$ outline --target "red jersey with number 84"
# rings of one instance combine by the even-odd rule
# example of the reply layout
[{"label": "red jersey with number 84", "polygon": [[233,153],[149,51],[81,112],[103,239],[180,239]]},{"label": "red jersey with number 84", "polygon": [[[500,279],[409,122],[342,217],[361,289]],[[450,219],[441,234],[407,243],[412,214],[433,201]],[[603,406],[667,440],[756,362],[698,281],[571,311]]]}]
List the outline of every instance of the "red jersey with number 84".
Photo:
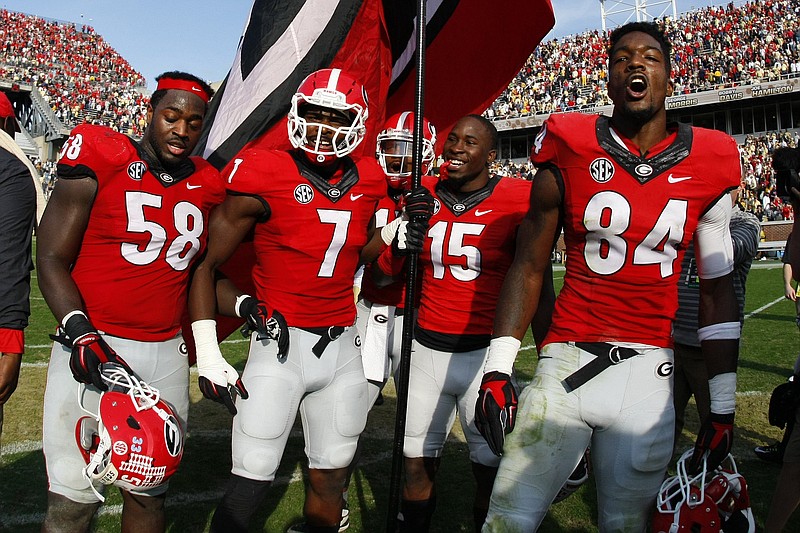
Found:
[{"label": "red jersey with number 84", "polygon": [[564,285],[557,299],[551,326],[544,343],[576,341],[615,341],[670,347],[672,322],[677,308],[677,280],[683,255],[703,214],[724,195],[739,186],[741,177],[740,159],[736,142],[724,133],[681,124],[663,141],[652,148],[645,158],[633,153],[611,129],[608,117],[571,114],[551,116],[545,123],[537,137],[532,158],[537,165],[550,164],[558,168],[564,183],[564,228],[567,259]]}]

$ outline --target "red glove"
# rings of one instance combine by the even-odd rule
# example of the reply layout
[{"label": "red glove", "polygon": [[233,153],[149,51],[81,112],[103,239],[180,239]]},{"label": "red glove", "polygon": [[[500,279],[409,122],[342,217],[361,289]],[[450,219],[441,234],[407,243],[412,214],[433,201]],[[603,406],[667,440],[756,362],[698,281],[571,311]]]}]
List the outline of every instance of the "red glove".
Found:
[{"label": "red glove", "polygon": [[69,366],[75,380],[83,383],[92,384],[100,390],[107,390],[107,385],[103,382],[101,374],[101,365],[105,363],[116,363],[123,367],[128,373],[134,374],[128,365],[106,342],[91,324],[83,313],[78,312],[69,317],[63,327],[72,349]]},{"label": "red glove", "polygon": [[493,453],[498,456],[502,456],[505,435],[511,432],[514,427],[518,401],[516,391],[508,374],[495,371],[490,371],[483,376],[475,411],[475,423],[478,430],[485,439]]},{"label": "red glove", "polygon": [[688,466],[689,473],[693,475],[699,473],[702,469],[704,457],[706,460],[706,467],[709,472],[715,470],[729,454],[732,446],[734,413],[726,414],[718,414],[711,412],[703,423],[698,434],[693,453]]}]

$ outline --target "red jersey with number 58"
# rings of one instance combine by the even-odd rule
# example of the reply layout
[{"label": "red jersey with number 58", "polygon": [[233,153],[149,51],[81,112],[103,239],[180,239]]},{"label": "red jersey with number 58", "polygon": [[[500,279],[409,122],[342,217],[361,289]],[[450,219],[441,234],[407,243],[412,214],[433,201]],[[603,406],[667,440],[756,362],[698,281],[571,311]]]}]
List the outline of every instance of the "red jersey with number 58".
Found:
[{"label": "red jersey with number 58", "polygon": [[644,156],[633,153],[624,140],[611,129],[609,117],[570,114],[552,116],[545,123],[537,137],[532,158],[537,165],[550,164],[558,168],[564,184],[564,230],[567,258],[564,285],[557,299],[551,326],[544,343],[576,341],[610,341],[639,343],[662,347],[671,347],[671,326],[677,307],[677,283],[682,257],[702,215],[723,196],[739,186],[741,177],[739,153],[735,140],[723,133],[682,124],[670,130],[670,135]]},{"label": "red jersey with number 58", "polygon": [[104,127],[81,124],[73,130],[61,153],[58,165],[58,179],[91,177],[97,181],[98,188],[80,250],[71,274],[80,291],[88,317],[96,328],[112,335],[142,341],[160,341],[172,338],[180,331],[181,317],[185,310],[190,267],[206,244],[208,215],[212,208],[225,198],[224,184],[217,170],[200,157],[191,157],[179,170],[168,173],[141,151],[136,143],[126,136]]},{"label": "red jersey with number 58", "polygon": [[356,314],[353,293],[354,276],[359,265],[360,253],[367,241],[368,229],[379,200],[386,195],[386,181],[380,168],[374,160],[363,159],[356,162],[344,157],[337,172],[328,180],[320,176],[302,153],[247,148],[223,169],[229,192],[256,197],[265,203],[270,214],[267,219],[256,224],[253,243],[256,256],[253,278],[257,297],[284,316],[289,326],[300,327],[353,326]]}]

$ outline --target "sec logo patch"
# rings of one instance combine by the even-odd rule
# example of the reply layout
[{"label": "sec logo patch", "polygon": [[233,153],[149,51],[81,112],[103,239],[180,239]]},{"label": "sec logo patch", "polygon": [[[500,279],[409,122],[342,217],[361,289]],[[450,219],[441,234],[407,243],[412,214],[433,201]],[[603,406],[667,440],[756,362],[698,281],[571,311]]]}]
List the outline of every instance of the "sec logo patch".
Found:
[{"label": "sec logo patch", "polygon": [[294,197],[298,203],[303,204],[307,204],[311,202],[314,198],[314,194],[313,190],[310,185],[306,184],[299,184],[294,190]]},{"label": "sec logo patch", "polygon": [[592,178],[599,183],[604,183],[609,181],[613,176],[615,172],[615,168],[612,162],[606,158],[597,158],[589,165],[589,171]]}]

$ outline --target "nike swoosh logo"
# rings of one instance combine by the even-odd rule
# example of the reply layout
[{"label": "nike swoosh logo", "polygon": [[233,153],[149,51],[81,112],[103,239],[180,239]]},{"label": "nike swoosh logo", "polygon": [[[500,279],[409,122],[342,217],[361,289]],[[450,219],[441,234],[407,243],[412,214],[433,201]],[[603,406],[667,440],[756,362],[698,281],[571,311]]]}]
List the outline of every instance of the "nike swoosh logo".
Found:
[{"label": "nike swoosh logo", "polygon": [[487,214],[492,212],[491,208],[490,210],[483,211],[477,210],[475,212],[475,216],[479,217]]},{"label": "nike swoosh logo", "polygon": [[191,89],[196,92],[202,92],[200,88],[193,86],[191,86]]},{"label": "nike swoosh logo", "polygon": [[670,183],[678,183],[687,180],[692,179],[692,177],[691,176],[679,177],[674,177],[671,173],[666,180]]},{"label": "nike swoosh logo", "polygon": [[191,190],[193,189],[197,189],[202,187],[202,185],[194,185],[187,183],[187,189]]},{"label": "nike swoosh logo", "polygon": [[362,197],[363,196],[363,192],[362,194],[353,194],[351,193],[350,197],[351,201],[355,201]]}]

